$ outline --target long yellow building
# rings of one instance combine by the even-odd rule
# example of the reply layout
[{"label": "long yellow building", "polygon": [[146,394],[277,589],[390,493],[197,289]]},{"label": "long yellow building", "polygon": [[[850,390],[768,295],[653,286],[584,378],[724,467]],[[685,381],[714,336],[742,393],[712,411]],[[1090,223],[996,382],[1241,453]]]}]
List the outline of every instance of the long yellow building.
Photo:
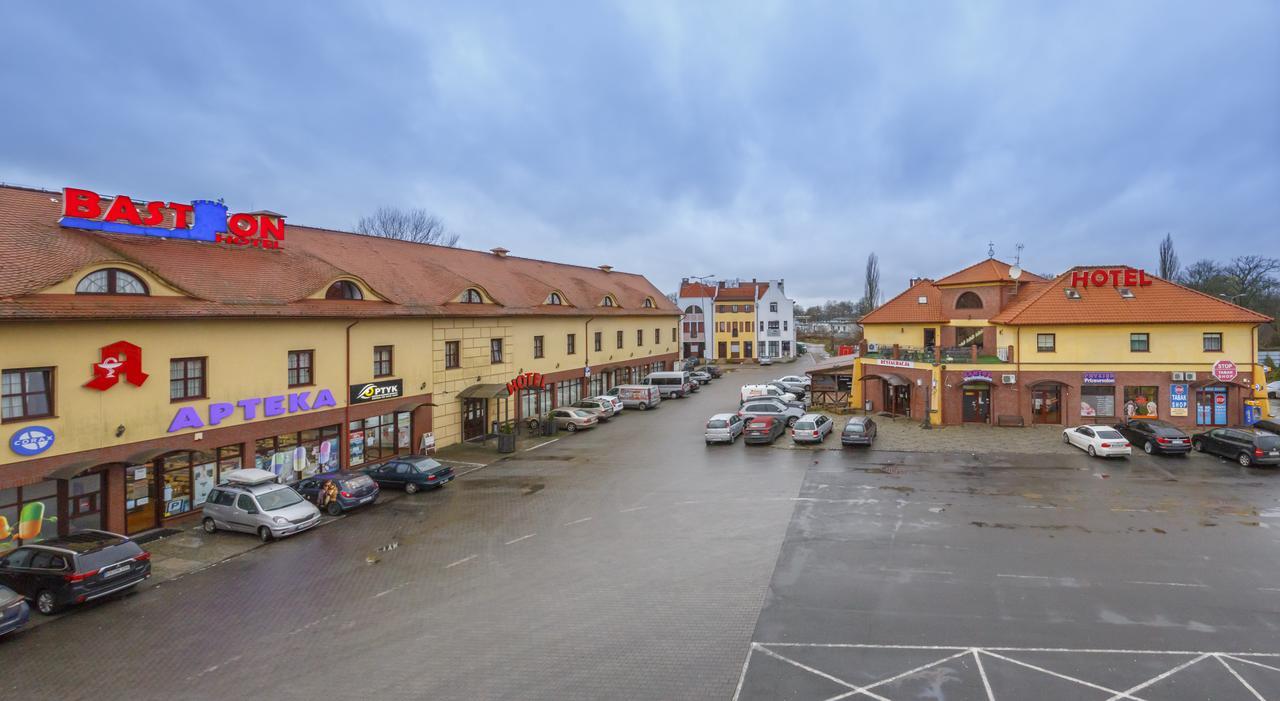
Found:
[{"label": "long yellow building", "polygon": [[678,310],[643,276],[512,256],[502,248],[483,253],[290,225],[270,211],[228,214],[223,204],[143,202],[68,189],[62,193],[0,186],[0,369],[3,373],[3,445],[0,449],[0,546],[85,526],[137,534],[198,511],[211,486],[232,470],[257,466],[287,479],[491,435],[499,422],[516,420],[670,367],[678,357]]}]

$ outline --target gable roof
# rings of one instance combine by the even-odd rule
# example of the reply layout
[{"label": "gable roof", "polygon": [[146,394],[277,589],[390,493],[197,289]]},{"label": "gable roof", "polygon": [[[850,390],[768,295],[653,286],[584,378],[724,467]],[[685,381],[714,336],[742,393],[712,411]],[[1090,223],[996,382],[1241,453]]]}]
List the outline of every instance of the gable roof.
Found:
[{"label": "gable roof", "polygon": [[[1012,265],[996,259],[990,258],[979,262],[945,277],[934,283],[939,286],[947,286],[999,282],[1013,282],[1008,273]],[[1043,281],[1044,278],[1024,270],[1018,279],[1019,282],[1030,282]]]},{"label": "gable roof", "polygon": [[698,282],[683,281],[679,290],[678,297],[683,298],[707,298],[714,297],[716,288],[715,286]]},{"label": "gable roof", "polygon": [[[285,223],[285,244],[274,250],[80,230],[59,226],[62,193],[0,185],[0,259],[6,262],[0,281],[0,318],[27,318],[100,316],[104,306],[127,311],[133,318],[193,314],[224,316],[325,316],[342,305],[305,299],[341,277],[352,276],[363,281],[387,302],[363,302],[345,313],[363,316],[434,315],[581,315],[580,309],[542,304],[552,290],[560,291],[568,300],[592,305],[606,294],[614,295],[619,307],[592,310],[596,314],[674,315],[679,310],[642,275],[457,248],[421,244]],[[193,299],[158,303],[158,296],[125,302],[118,298],[35,294],[91,266],[123,262],[137,264]],[[452,301],[458,292],[472,285],[485,290],[499,305],[461,305]],[[643,308],[645,297],[653,297],[655,308]],[[57,300],[32,300],[40,296],[64,298]]]},{"label": "gable roof", "polygon": [[[859,319],[860,324],[891,323],[928,323],[943,322],[947,320],[943,312],[941,300],[941,292],[933,281],[925,279],[919,281],[905,291]],[[924,305],[919,302],[920,296],[926,298]]]},{"label": "gable roof", "polygon": [[740,282],[734,287],[729,287],[722,281],[717,284],[716,299],[730,301],[756,301],[769,287],[769,282]]},{"label": "gable roof", "polygon": [[[1271,319],[1264,315],[1215,297],[1148,274],[1152,285],[1141,287],[1129,287],[1135,297],[1124,299],[1115,287],[1077,287],[1081,299],[1069,299],[1063,290],[1071,286],[1072,272],[1097,270],[1101,266],[1078,266],[1053,279],[1030,289],[1023,299],[991,318],[991,322],[1012,325],[1117,324],[1168,323],[1268,323]],[[1128,266],[1110,266],[1106,269],[1137,270]]]}]

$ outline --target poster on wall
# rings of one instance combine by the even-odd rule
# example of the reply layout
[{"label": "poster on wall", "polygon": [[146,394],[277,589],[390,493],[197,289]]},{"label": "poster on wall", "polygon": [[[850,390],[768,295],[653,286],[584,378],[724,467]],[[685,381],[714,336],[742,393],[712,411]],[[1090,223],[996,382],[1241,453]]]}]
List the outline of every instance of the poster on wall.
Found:
[{"label": "poster on wall", "polygon": [[1184,417],[1188,415],[1189,399],[1189,385],[1185,384],[1170,384],[1170,394],[1169,415],[1175,417]]},{"label": "poster on wall", "polygon": [[349,460],[349,465],[356,465],[365,462],[365,443],[363,431],[351,431],[349,435],[349,449],[350,453]]}]

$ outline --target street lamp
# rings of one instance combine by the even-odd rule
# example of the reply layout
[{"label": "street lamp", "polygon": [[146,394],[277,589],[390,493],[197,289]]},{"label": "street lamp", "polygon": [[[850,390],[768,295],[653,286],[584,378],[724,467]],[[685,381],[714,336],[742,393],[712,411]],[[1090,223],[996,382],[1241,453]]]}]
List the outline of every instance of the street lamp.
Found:
[{"label": "street lamp", "polygon": [[1218,296],[1230,302],[1234,303],[1234,300],[1247,296],[1247,293],[1241,293],[1234,295],[1228,295],[1220,293]]}]

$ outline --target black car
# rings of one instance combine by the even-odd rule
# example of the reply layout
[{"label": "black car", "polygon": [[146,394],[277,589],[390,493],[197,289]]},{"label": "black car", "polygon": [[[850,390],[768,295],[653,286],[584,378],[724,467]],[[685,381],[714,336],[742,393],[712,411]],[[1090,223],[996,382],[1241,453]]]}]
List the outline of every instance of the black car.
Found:
[{"label": "black car", "polygon": [[1255,422],[1252,426],[1253,428],[1269,432],[1275,434],[1280,435],[1280,421],[1267,419],[1266,419]]},{"label": "black car", "polygon": [[841,446],[860,445],[872,446],[876,436],[877,426],[872,418],[864,416],[851,417],[841,432]]},{"label": "black car", "polygon": [[319,506],[322,500],[322,494],[327,482],[334,482],[336,489],[333,500],[328,502],[324,508],[331,516],[336,516],[347,510],[373,502],[379,494],[379,485],[371,478],[362,472],[352,471],[338,471],[320,474],[304,479],[295,487],[296,491],[309,501]]},{"label": "black car", "polygon": [[102,531],[86,530],[77,533],[19,547],[0,558],[0,582],[35,603],[37,610],[49,616],[69,604],[80,604],[131,588],[151,576],[150,554],[127,537]]},{"label": "black car", "polygon": [[1280,465],[1280,436],[1254,427],[1229,427],[1225,428],[1215,428],[1205,432],[1196,434],[1192,438],[1193,447],[1199,452],[1206,452],[1237,461],[1241,466],[1266,465]]},{"label": "black car", "polygon": [[723,371],[718,366],[707,364],[696,369],[707,372],[712,378],[717,379],[723,377]]},{"label": "black car", "polygon": [[439,488],[454,478],[453,469],[440,463],[428,456],[422,455],[400,456],[366,468],[362,471],[382,487],[399,487],[412,494],[422,488]]},{"label": "black car", "polygon": [[1114,428],[1130,441],[1132,445],[1141,447],[1147,454],[1161,453],[1187,455],[1191,449],[1191,439],[1187,434],[1172,424],[1164,421],[1151,419],[1132,419],[1122,423],[1115,424]]}]

